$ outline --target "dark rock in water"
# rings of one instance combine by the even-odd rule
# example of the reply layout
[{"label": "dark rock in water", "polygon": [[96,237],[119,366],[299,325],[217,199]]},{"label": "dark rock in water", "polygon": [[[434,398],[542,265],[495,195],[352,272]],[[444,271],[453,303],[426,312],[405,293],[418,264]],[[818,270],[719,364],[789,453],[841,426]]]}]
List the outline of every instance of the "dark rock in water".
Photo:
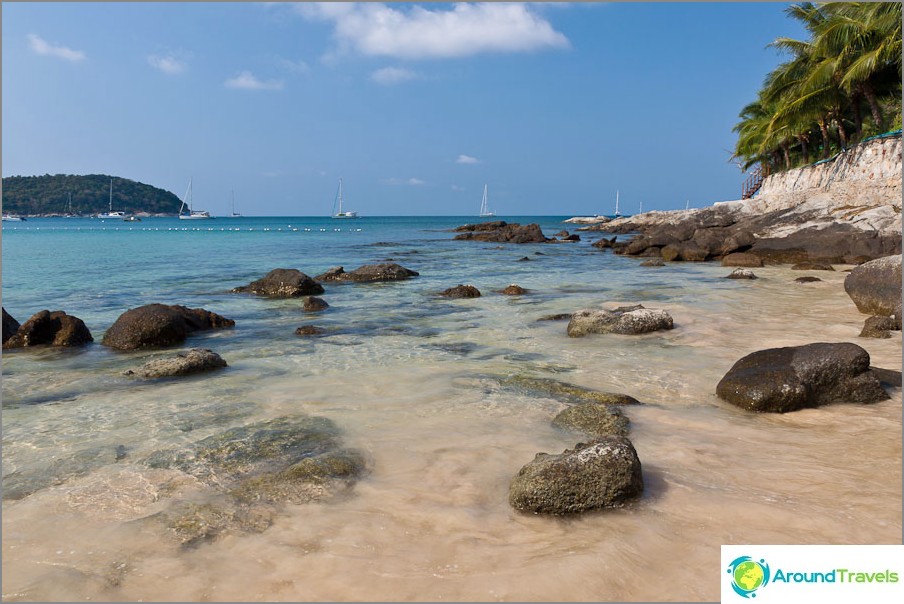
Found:
[{"label": "dark rock in water", "polygon": [[19,329],[20,325],[17,321],[2,308],[2,342],[5,343]]},{"label": "dark rock in water", "polygon": [[453,229],[454,232],[487,231],[493,231],[498,230],[508,225],[507,221],[493,221],[489,222],[474,224],[466,224]]},{"label": "dark rock in water", "polygon": [[802,283],[821,282],[822,279],[813,276],[805,276],[803,277],[799,277],[794,280],[795,283]]},{"label": "dark rock in water", "polygon": [[523,467],[510,483],[509,503],[519,511],[558,515],[578,513],[590,510],[617,507],[640,496],[644,490],[641,463],[630,440],[621,436],[606,436],[587,444],[581,443],[559,455],[539,453],[533,461]]},{"label": "dark rock in water", "polygon": [[382,264],[364,265],[350,272],[344,271],[343,267],[336,267],[314,278],[318,281],[353,282],[361,283],[405,280],[420,274],[395,263],[380,263]]},{"label": "dark rock in water", "polygon": [[546,315],[541,317],[536,320],[538,321],[553,321],[570,320],[573,315],[570,313],[561,313],[557,314]]},{"label": "dark rock in water", "polygon": [[621,307],[611,310],[602,310],[588,309],[580,310],[573,314],[566,331],[570,337],[580,337],[593,333],[599,334],[610,333],[633,335],[673,328],[673,319],[667,312],[657,309],[647,309],[640,305]]},{"label": "dark rock in water", "polygon": [[830,265],[824,263],[816,262],[806,261],[794,264],[791,268],[791,270],[809,270],[832,271],[836,270]]},{"label": "dark rock in water", "polygon": [[524,395],[535,397],[549,397],[567,403],[577,405],[591,403],[606,405],[637,405],[642,404],[636,398],[624,394],[598,391],[548,378],[538,378],[520,375],[516,375],[499,381],[502,387]]},{"label": "dark rock in water", "polygon": [[754,268],[759,267],[763,267],[763,263],[760,257],[750,253],[742,252],[737,252],[726,255],[722,259],[722,266],[743,267]]},{"label": "dark rock in water", "polygon": [[644,261],[638,266],[645,267],[661,267],[665,266],[664,261],[660,258],[651,258]]},{"label": "dark rock in water", "polygon": [[325,292],[322,286],[309,276],[295,269],[274,269],[262,278],[245,286],[234,288],[232,292],[243,293],[251,293],[264,296],[275,297],[297,297],[318,294]]},{"label": "dark rock in water", "polygon": [[67,347],[81,346],[93,342],[93,337],[83,321],[62,311],[54,311],[42,310],[31,317],[24,324],[20,325],[15,333],[3,342],[3,348],[8,349],[44,345]]},{"label": "dark rock in water", "polygon": [[316,312],[324,310],[329,307],[329,304],[321,298],[314,296],[309,296],[304,299],[303,308],[304,312]]},{"label": "dark rock in water", "polygon": [[857,266],[846,277],[844,283],[845,290],[861,313],[882,316],[901,315],[902,301],[902,258],[899,254],[877,259]]},{"label": "dark rock in water", "polygon": [[872,316],[866,319],[862,330],[858,337],[879,338],[890,338],[892,335],[891,331],[901,331],[901,320],[893,317]]},{"label": "dark rock in water", "polygon": [[505,288],[497,292],[505,295],[523,295],[527,293],[527,290],[515,284],[511,284]]},{"label": "dark rock in water", "polygon": [[567,230],[563,230],[554,234],[555,237],[565,237],[569,236],[569,232]]},{"label": "dark rock in water", "polygon": [[127,371],[125,375],[133,375],[141,378],[152,379],[156,378],[181,376],[210,371],[228,366],[226,362],[220,355],[208,349],[194,348],[173,358],[161,359],[150,361],[137,369]]},{"label": "dark rock in water", "polygon": [[661,249],[661,254],[662,258],[667,261],[683,260],[684,261],[704,261],[708,258],[710,254],[693,241],[667,245]]},{"label": "dark rock in water", "polygon": [[889,386],[898,388],[902,387],[902,371],[892,370],[874,367],[870,367],[871,372],[881,383]]},{"label": "dark rock in water", "polygon": [[630,429],[628,418],[622,413],[620,409],[603,403],[589,402],[570,407],[559,413],[553,420],[553,425],[565,429],[579,431],[594,437],[616,435],[626,437]]},{"label": "dark rock in water", "polygon": [[581,241],[580,236],[576,234],[570,234],[572,235],[567,235],[565,236],[561,239],[562,241],[577,242]]},{"label": "dark rock in water", "polygon": [[447,289],[440,293],[441,296],[452,298],[476,298],[481,296],[480,291],[475,287],[471,285],[461,285]]},{"label": "dark rock in water", "polygon": [[306,336],[321,335],[325,332],[322,328],[312,325],[306,325],[300,327],[295,330],[295,335],[302,336]]},{"label": "dark rock in water", "polygon": [[[470,240],[503,243],[540,243],[550,241],[543,234],[538,224],[534,223],[526,225],[510,224],[498,220],[499,224],[494,228],[489,228],[490,223],[479,225],[465,225],[456,229],[456,231],[465,231],[453,237],[457,240]],[[479,228],[466,228],[464,227],[481,227]]]},{"label": "dark rock in water", "polygon": [[178,305],[150,304],[125,311],[106,332],[102,340],[103,345],[122,350],[174,345],[183,342],[188,334],[198,331],[235,326],[234,321],[201,308],[192,309]]},{"label": "dark rock in water", "polygon": [[750,411],[783,413],[838,402],[871,403],[890,398],[869,369],[869,354],[863,348],[851,343],[815,343],[802,346],[768,349],[752,353],[737,361],[717,386],[716,392],[720,398]]},{"label": "dark rock in water", "polygon": [[518,261],[521,262],[531,261],[531,258],[525,256],[521,258],[520,257]]},{"label": "dark rock in water", "polygon": [[732,272],[724,278],[735,279],[748,279],[752,280],[758,278],[753,272],[747,269],[743,268],[737,268]]},{"label": "dark rock in water", "polygon": [[607,239],[603,238],[591,244],[594,247],[601,249],[612,248],[617,239],[617,236],[611,237],[613,238]]}]

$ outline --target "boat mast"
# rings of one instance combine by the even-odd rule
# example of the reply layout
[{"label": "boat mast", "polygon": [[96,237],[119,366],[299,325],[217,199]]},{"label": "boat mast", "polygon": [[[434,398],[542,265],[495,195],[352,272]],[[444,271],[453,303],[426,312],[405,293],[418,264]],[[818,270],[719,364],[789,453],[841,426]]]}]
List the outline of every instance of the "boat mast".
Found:
[{"label": "boat mast", "polygon": [[616,202],[615,211],[615,215],[618,216],[619,214],[619,191],[617,190]]},{"label": "boat mast", "polygon": [[339,178],[338,201],[338,215],[342,215],[343,211],[342,210],[342,178]]},{"label": "boat mast", "polygon": [[113,184],[113,180],[111,177],[110,184],[109,205],[109,213],[112,213],[112,200]]}]

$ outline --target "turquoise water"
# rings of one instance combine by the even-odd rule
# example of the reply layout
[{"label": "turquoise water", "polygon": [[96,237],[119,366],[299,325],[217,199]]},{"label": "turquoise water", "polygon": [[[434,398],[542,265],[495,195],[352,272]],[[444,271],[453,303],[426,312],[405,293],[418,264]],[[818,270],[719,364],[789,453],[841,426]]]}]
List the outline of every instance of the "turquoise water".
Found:
[{"label": "turquoise water", "polygon": [[[778,265],[757,269],[758,281],[724,280],[729,271],[715,263],[675,263],[656,269],[591,246],[595,233],[578,243],[510,245],[454,240],[450,228],[478,220],[472,217],[363,218],[355,220],[284,217],[186,221],[149,217],[138,223],[105,223],[89,219],[37,219],[2,225],[3,307],[22,323],[40,309],[63,310],[84,319],[96,341],[84,349],[3,351],[3,598],[7,600],[460,600],[716,600],[722,543],[900,543],[901,415],[900,389],[890,401],[867,407],[838,405],[779,416],[750,415],[717,400],[714,386],[736,360],[754,350],[819,341],[852,341],[868,349],[876,366],[900,367],[901,341],[857,338],[863,319],[843,290],[844,266],[805,288],[792,282],[800,273]],[[322,415],[337,423],[347,444],[367,453],[372,471],[340,502],[282,506],[265,532],[229,534],[192,550],[182,549],[165,530],[137,523],[183,500],[217,502],[216,495],[177,472],[150,469],[144,460],[159,451],[268,418],[296,414]],[[549,422],[566,404],[540,393],[506,389],[499,381],[512,376],[550,379],[634,396],[646,404],[626,409],[647,485],[642,501],[628,509],[564,520],[521,515],[507,504],[508,482],[538,451],[561,452],[584,437],[555,429]],[[162,351],[115,352],[99,344],[104,331],[127,309],[153,302],[202,307],[237,321],[235,328],[192,335],[185,345]],[[296,268],[312,276],[340,264],[348,270],[385,260],[420,272],[420,277],[396,283],[325,285],[326,312],[304,314],[298,300],[273,300],[229,292],[277,268]],[[639,336],[566,337],[564,322],[536,321],[544,315],[636,303],[670,312],[676,329]],[[146,383],[122,375],[125,370],[193,346],[212,348],[230,363],[222,372]],[[538,222],[547,236],[575,228],[560,217],[498,217],[513,222]],[[472,300],[447,300],[435,294],[460,283],[474,284],[484,295]],[[326,337],[300,339],[293,331],[304,323],[322,326]],[[493,293],[515,282],[530,292],[515,298]]]}]

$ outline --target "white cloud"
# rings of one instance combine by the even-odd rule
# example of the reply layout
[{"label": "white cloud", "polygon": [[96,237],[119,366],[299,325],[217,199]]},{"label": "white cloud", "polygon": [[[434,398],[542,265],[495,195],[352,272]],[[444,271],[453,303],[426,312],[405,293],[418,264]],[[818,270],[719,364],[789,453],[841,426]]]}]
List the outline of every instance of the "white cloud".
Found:
[{"label": "white cloud", "polygon": [[79,62],[85,59],[85,52],[74,50],[64,46],[60,46],[51,44],[35,34],[28,34],[29,46],[32,51],[39,55],[50,56],[66,60],[72,62]]},{"label": "white cloud", "polygon": [[387,67],[376,70],[370,76],[374,82],[384,85],[391,85],[396,84],[416,78],[417,74],[410,70],[404,68],[394,67]]},{"label": "white cloud", "polygon": [[279,61],[280,66],[290,73],[303,74],[307,75],[311,71],[309,66],[304,60],[293,60],[282,58]]},{"label": "white cloud", "polygon": [[168,54],[164,56],[154,55],[149,55],[147,59],[149,64],[156,69],[167,74],[174,75],[182,73],[187,70],[187,64],[183,61],[177,58],[172,54]]},{"label": "white cloud", "polygon": [[418,186],[426,184],[423,180],[414,177],[407,179],[391,178],[385,179],[382,181],[384,184],[397,186],[397,185]]},{"label": "white cloud", "polygon": [[456,185],[451,185],[451,190],[458,192],[461,192],[465,190],[463,187]]},{"label": "white cloud", "polygon": [[460,154],[456,160],[456,163],[461,164],[476,164],[480,162],[480,160],[474,157],[469,156],[464,154]]},{"label": "white cloud", "polygon": [[274,80],[264,81],[259,79],[249,71],[245,70],[236,76],[225,81],[224,85],[228,88],[251,90],[281,90],[284,86],[283,80]]},{"label": "white cloud", "polygon": [[457,3],[451,10],[429,9],[419,6],[399,8],[381,3],[344,3],[323,2],[296,4],[296,10],[307,19],[332,22],[339,53],[356,52],[364,55],[393,57],[403,59],[422,59],[462,57],[494,52],[508,53],[533,51],[545,48],[566,48],[570,46],[568,39],[537,13],[535,8],[523,3]]}]

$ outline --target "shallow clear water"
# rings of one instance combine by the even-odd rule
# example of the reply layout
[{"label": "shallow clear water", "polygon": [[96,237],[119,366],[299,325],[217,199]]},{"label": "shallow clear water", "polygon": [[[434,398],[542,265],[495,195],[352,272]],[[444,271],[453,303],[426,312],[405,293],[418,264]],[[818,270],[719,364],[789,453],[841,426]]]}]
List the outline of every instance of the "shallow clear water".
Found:
[{"label": "shallow clear water", "polygon": [[[869,350],[873,365],[896,369],[901,366],[901,340],[858,339],[863,319],[843,290],[844,270],[816,274],[825,281],[801,286],[787,267],[756,268],[757,282],[722,279],[730,270],[713,263],[641,268],[639,261],[591,248],[592,234],[579,244],[509,245],[454,241],[447,230],[475,218],[364,218],[350,222],[316,218],[239,218],[187,224],[171,218],[113,225],[85,219],[36,219],[3,226],[3,307],[21,322],[40,309],[64,310],[85,320],[97,342],[78,351],[32,350],[3,353],[3,492],[28,495],[3,500],[3,598],[10,600],[623,600],[718,600],[720,544],[729,543],[901,543],[901,390],[895,389],[891,400],[870,406],[836,405],[783,415],[750,415],[716,399],[714,386],[737,359],[757,349],[822,341],[852,341]],[[283,506],[263,533],[233,532],[193,549],[184,549],[163,529],[135,521],[201,492],[141,463],[152,452],[270,417],[295,414],[326,416],[341,426],[345,443],[367,453],[372,471],[339,501]],[[523,515],[507,505],[509,480],[539,451],[560,452],[582,439],[549,423],[566,404],[553,398],[503,388],[498,380],[511,375],[550,378],[605,391],[628,393],[647,404],[625,409],[644,470],[645,494],[633,507],[565,519]],[[172,351],[117,353],[98,344],[105,330],[126,309],[153,302],[202,307],[236,320],[236,328],[193,335],[182,348],[203,346],[221,353],[230,366],[219,373],[154,383],[133,381],[121,372]],[[390,259],[421,274],[398,283],[327,285],[327,312],[305,315],[297,300],[268,300],[228,292],[278,267],[299,269],[312,276],[338,264],[348,269]],[[675,318],[675,330],[633,337],[612,335],[568,339],[563,322],[537,322],[539,316],[625,303],[665,309]],[[447,300],[434,294],[459,283],[473,283],[484,295],[476,300]],[[518,222],[539,222],[547,235],[572,227],[557,217],[517,217]],[[303,323],[325,327],[329,336],[307,340],[292,333]],[[512,298],[492,293],[514,282],[531,292]]]}]

